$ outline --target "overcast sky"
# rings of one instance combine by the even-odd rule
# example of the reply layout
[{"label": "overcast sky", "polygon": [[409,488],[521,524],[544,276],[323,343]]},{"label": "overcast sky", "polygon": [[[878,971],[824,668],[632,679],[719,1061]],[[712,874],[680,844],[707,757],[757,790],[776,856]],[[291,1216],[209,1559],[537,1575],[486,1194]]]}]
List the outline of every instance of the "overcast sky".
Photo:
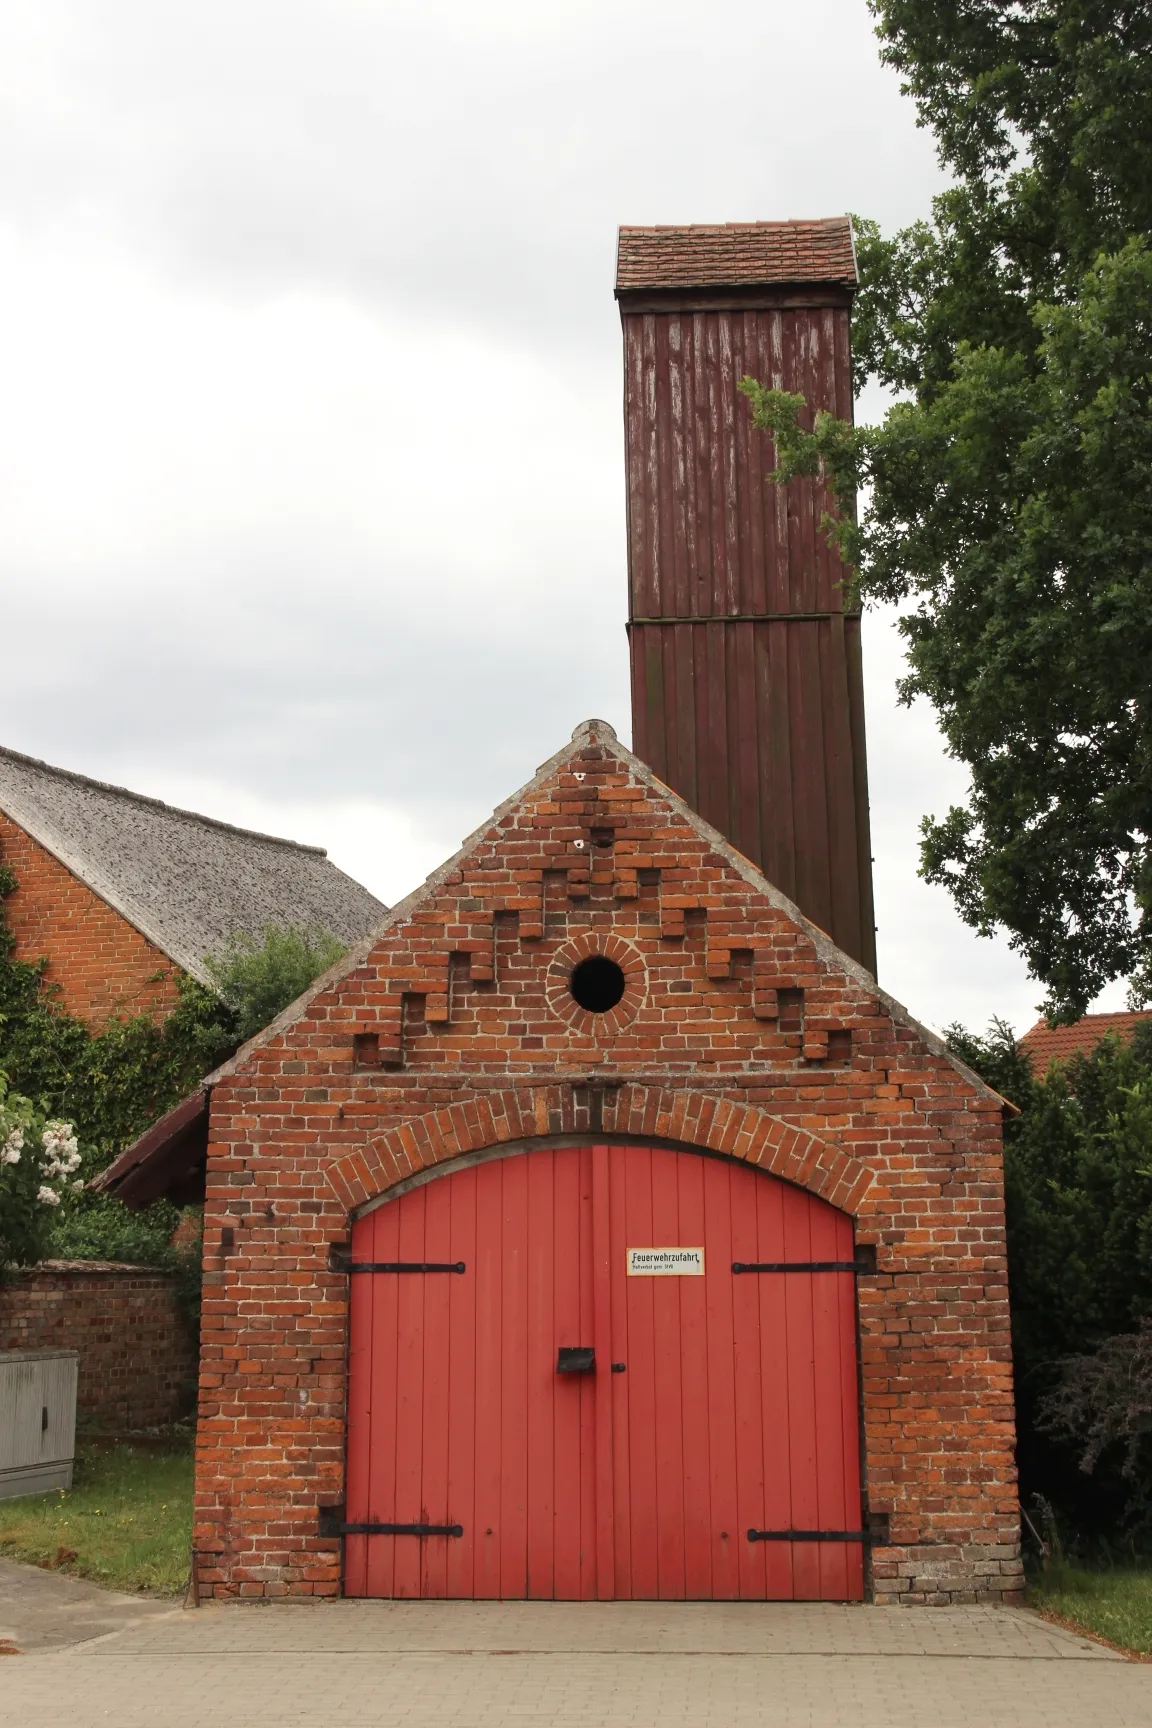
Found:
[{"label": "overcast sky", "polygon": [[[566,8],[511,0],[5,0],[0,77],[0,531],[4,637],[0,743],[231,820],[327,845],[336,861],[389,901],[408,891],[590,714],[629,738],[620,336],[612,289],[617,224],[867,214],[890,227],[922,215],[940,181],[931,141],[877,57],[865,0],[587,0]],[[869,618],[865,641],[881,981],[925,1020],[982,1024],[996,1012],[1025,1028],[1042,993],[1004,942],[979,941],[916,875],[918,818],[963,792],[927,712],[895,708],[901,653],[888,619]]]}]

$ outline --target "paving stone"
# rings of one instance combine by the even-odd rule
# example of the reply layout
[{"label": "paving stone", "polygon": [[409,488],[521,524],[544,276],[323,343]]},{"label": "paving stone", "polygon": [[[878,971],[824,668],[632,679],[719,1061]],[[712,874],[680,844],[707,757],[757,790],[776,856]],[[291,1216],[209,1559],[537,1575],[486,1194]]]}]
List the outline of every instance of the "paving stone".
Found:
[{"label": "paving stone", "polygon": [[4,1662],[0,1679],[0,1720],[37,1728],[242,1728],[481,1728],[510,1723],[536,1728],[869,1728],[1147,1728],[1152,1719],[1152,1665],[1136,1664],[1022,1611],[981,1608],[903,1609],[829,1605],[344,1603],[222,1606],[155,1617],[93,1642]]}]

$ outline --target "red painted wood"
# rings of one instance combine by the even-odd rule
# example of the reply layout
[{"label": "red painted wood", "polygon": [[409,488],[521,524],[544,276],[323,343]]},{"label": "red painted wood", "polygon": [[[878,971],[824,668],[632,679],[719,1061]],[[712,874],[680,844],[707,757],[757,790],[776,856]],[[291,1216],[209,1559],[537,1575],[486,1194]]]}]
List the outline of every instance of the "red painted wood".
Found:
[{"label": "red painted wood", "polygon": [[[451,1376],[437,1371],[437,1364],[450,1360],[452,1329],[451,1325],[452,1277],[440,1276],[414,1280],[424,1285],[423,1402],[421,1429],[421,1515],[431,1522],[448,1523],[448,1444]],[[448,1262],[451,1242],[451,1209],[453,1194],[451,1184],[432,1184],[426,1187],[424,1249],[427,1260]],[[417,1544],[421,1564],[420,1595],[428,1599],[447,1595],[447,1542],[429,1542]]]},{"label": "red painted wood", "polygon": [[[354,1521],[398,1521],[396,1498],[396,1425],[394,1420],[381,1429],[374,1416],[381,1404],[392,1410],[396,1409],[399,1282],[373,1280],[372,1396],[372,1428],[369,1501],[362,1514],[357,1511]],[[401,1217],[398,1209],[382,1209],[373,1216],[372,1226],[362,1240],[359,1225],[353,1233],[353,1252],[369,1259],[397,1259]],[[394,1592],[394,1540],[386,1537],[369,1540],[366,1595],[391,1596]]]},{"label": "red painted wood", "polygon": [[[704,1409],[709,1467],[710,1520],[705,1535],[711,1562],[710,1596],[715,1599],[738,1599],[740,1595],[740,1557],[743,1550],[753,1548],[739,1526],[739,1433],[736,1409],[736,1332],[734,1309],[738,1278],[714,1278],[711,1271],[739,1257],[734,1250],[730,1166],[721,1166],[725,1180],[709,1183],[703,1203],[706,1278],[690,1281],[701,1286],[700,1300],[705,1308],[707,1399]],[[705,1186],[704,1160],[681,1162],[699,1162],[701,1186]]]},{"label": "red painted wood", "polygon": [[554,1373],[553,1354],[556,1348],[555,1279],[557,1268],[554,1228],[556,1217],[556,1159],[526,1158],[528,1221],[527,1254],[527,1358],[529,1379],[527,1389],[527,1596],[551,1600],[556,1595],[556,1477],[554,1401],[551,1379]]},{"label": "red painted wood", "polygon": [[[731,1261],[852,1259],[852,1223],[808,1194],[744,1166],[666,1148],[602,1145],[536,1150],[449,1173],[378,1208],[353,1228],[355,1260],[464,1260],[466,1274],[357,1274],[351,1312],[347,1518],[356,1521],[461,1523],[463,1537],[349,1537],[345,1585],[350,1594],[438,1597],[845,1599],[863,1595],[863,1558],[860,1544],[748,1543],[747,1529],[860,1528],[854,1285],[848,1274],[732,1275]],[[627,1277],[628,1247],[703,1247],[704,1277]],[[596,1375],[557,1375],[558,1347],[592,1344],[596,1351]]]},{"label": "red painted wood", "polygon": [[[373,1320],[378,1306],[371,1281],[366,1278],[353,1278],[350,1292],[350,1331],[346,1498],[350,1504],[368,1505],[370,1493],[370,1463],[372,1452],[371,1412]],[[361,1536],[346,1538],[344,1561],[345,1593],[350,1596],[363,1596],[367,1593],[368,1540]]]},{"label": "red painted wood", "polygon": [[[473,1276],[445,1275],[450,1285],[451,1333],[447,1371],[449,1388],[447,1521],[462,1524],[463,1536],[445,1542],[447,1594],[451,1597],[471,1598],[475,1593],[476,1540],[475,1493],[476,1463],[476,1283]],[[451,1195],[451,1228],[448,1262],[463,1261],[468,1269],[476,1266],[477,1171],[465,1168],[443,1185]]]},{"label": "red painted wood", "polygon": [[503,1176],[502,1312],[502,1389],[498,1451],[501,1491],[499,1542],[501,1597],[518,1597],[526,1594],[527,1556],[527,1455],[528,1381],[527,1248],[528,1233],[527,1158],[520,1156],[500,1161],[495,1166]]},{"label": "red painted wood", "polygon": [[657,1547],[653,1534],[658,1526],[656,1450],[657,1434],[655,1323],[655,1279],[630,1280],[621,1270],[628,1245],[656,1244],[652,1212],[651,1151],[636,1147],[624,1162],[625,1234],[616,1265],[627,1316],[624,1330],[613,1345],[626,1365],[624,1381],[628,1410],[630,1493],[630,1580],[632,1597],[655,1600],[660,1595]]},{"label": "red painted wood", "polygon": [[500,1528],[501,1498],[500,1460],[502,1383],[502,1257],[503,1245],[502,1210],[503,1160],[476,1168],[477,1200],[477,1224],[475,1257],[476,1319],[476,1391],[475,1596],[496,1599],[501,1595]]},{"label": "red painted wood", "polygon": [[614,1555],[613,1433],[612,1424],[611,1365],[614,1350],[611,1329],[611,1262],[609,1232],[609,1147],[600,1144],[592,1150],[592,1253],[593,1341],[596,1357],[597,1376],[594,1384],[595,1440],[596,1564],[596,1595],[599,1600],[612,1600],[615,1594]]},{"label": "red painted wood", "polygon": [[[553,1590],[557,1598],[572,1600],[584,1596],[582,1565],[582,1516],[588,1496],[581,1463],[593,1449],[581,1447],[581,1382],[552,1374],[556,1382],[552,1413],[554,1439],[551,1458],[554,1480]],[[581,1221],[586,1208],[582,1201],[582,1163],[590,1163],[590,1154],[582,1149],[566,1148],[556,1151],[550,1159],[531,1159],[543,1169],[550,1164],[554,1172],[554,1217],[542,1225],[545,1245],[551,1253],[554,1269],[554,1301],[549,1368],[554,1371],[553,1353],[561,1346],[577,1346],[581,1341],[581,1267],[584,1260]]]},{"label": "red painted wood", "polygon": [[[684,1503],[684,1545],[685,1595],[692,1599],[710,1599],[715,1593],[713,1574],[713,1534],[726,1527],[715,1522],[712,1504],[712,1458],[710,1418],[714,1396],[707,1328],[707,1298],[709,1276],[661,1280],[675,1293],[679,1309]],[[705,1215],[706,1159],[670,1153],[677,1200],[677,1233],[680,1241],[696,1246],[705,1246]],[[732,1260],[730,1247],[726,1245],[718,1260],[722,1270]],[[713,1290],[731,1282],[729,1278],[711,1281]],[[711,1193],[722,1193],[724,1185],[708,1183]],[[728,1167],[718,1167],[724,1178]]]},{"label": "red painted wood", "polygon": [[[616,1599],[628,1599],[636,1594],[631,1561],[631,1476],[630,1465],[632,1446],[629,1423],[629,1390],[625,1374],[614,1374],[610,1384],[613,1432],[614,1592]],[[619,1175],[609,1186],[609,1230],[612,1265],[618,1264],[625,1257],[627,1244],[626,1181]],[[628,1351],[628,1309],[626,1280],[610,1278],[610,1320],[613,1360],[624,1360]]]}]

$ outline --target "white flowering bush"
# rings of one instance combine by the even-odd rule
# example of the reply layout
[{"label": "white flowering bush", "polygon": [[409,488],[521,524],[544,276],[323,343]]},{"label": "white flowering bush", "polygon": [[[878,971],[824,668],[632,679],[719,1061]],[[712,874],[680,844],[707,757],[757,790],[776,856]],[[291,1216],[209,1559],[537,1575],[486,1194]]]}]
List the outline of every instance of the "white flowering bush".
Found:
[{"label": "white flowering bush", "polygon": [[5,1266],[30,1264],[40,1258],[47,1237],[64,1201],[84,1186],[77,1173],[82,1159],[72,1123],[44,1118],[29,1099],[9,1089],[7,1077],[0,1072],[0,1272]]}]

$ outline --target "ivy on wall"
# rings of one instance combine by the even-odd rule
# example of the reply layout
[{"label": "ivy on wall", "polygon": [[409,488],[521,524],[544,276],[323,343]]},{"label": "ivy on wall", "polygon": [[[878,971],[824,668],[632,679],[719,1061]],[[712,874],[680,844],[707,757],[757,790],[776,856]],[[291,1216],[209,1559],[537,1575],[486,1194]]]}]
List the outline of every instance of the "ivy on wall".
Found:
[{"label": "ivy on wall", "polygon": [[[15,958],[15,939],[5,917],[4,900],[16,886],[15,873],[0,862],[0,1067],[9,1096],[25,1099],[30,1116],[73,1123],[80,1151],[79,1175],[86,1183],[246,1040],[260,1030],[343,954],[344,946],[327,931],[268,925],[259,935],[240,932],[208,964],[216,989],[208,989],[186,975],[179,976],[177,1007],[159,1023],[145,1013],[95,1029],[61,1008],[58,991],[46,977],[47,960],[26,961]],[[55,1257],[172,1264],[171,1238],[181,1215],[165,1201],[136,1214],[111,1197],[79,1190],[58,1207],[40,1248]]]},{"label": "ivy on wall", "polygon": [[[144,1014],[96,1029],[59,1007],[58,992],[45,978],[47,961],[26,962],[15,958],[15,940],[5,917],[4,900],[16,886],[15,873],[0,863],[0,1067],[10,1096],[23,1097],[37,1116],[73,1123],[80,1153],[79,1177],[87,1182],[236,1048],[236,1014],[218,997],[191,979],[181,978],[178,1006],[160,1025]],[[132,1213],[114,1199],[81,1191],[69,1195],[35,1236],[37,1250],[47,1257],[117,1260],[184,1267],[168,1245],[181,1214],[164,1201],[142,1213]]]}]

